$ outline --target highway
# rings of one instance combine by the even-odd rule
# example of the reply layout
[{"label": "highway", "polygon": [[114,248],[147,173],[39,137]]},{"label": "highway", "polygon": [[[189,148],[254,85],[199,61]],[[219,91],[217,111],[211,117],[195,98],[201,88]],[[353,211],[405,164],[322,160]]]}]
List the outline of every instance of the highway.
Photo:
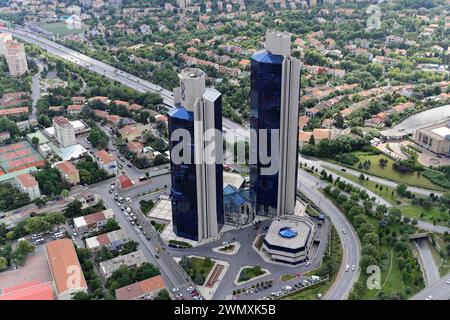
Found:
[{"label": "highway", "polygon": [[[322,209],[325,214],[330,218],[340,237],[343,248],[343,260],[337,277],[333,285],[324,297],[327,300],[346,300],[359,276],[359,265],[361,253],[360,242],[355,230],[342,212],[317,189],[325,186],[324,182],[307,173],[302,170],[298,170],[298,190],[302,192],[318,206]],[[357,272],[345,271],[345,265],[357,266]]]},{"label": "highway", "polygon": [[448,274],[432,284],[432,285],[427,287],[409,299],[412,300],[428,300],[426,299],[435,300],[450,300],[450,272]]},{"label": "highway", "polygon": [[422,264],[422,269],[425,275],[425,280],[426,286],[430,286],[435,282],[439,280],[440,276],[438,268],[435,262],[427,240],[426,238],[421,238],[414,241],[416,247],[419,254],[420,260],[421,266]]},{"label": "highway", "polygon": [[[355,232],[350,224],[345,217],[328,199],[324,198],[322,194],[316,190],[322,182],[313,177],[306,174],[299,170],[299,189],[303,192],[325,212],[330,217],[338,232],[344,247],[344,263],[342,264],[336,281],[325,297],[327,299],[346,299],[359,275],[359,272],[344,272],[345,264],[358,266],[360,257],[360,244]],[[170,106],[174,106],[172,93],[148,81],[144,80],[68,48],[26,30],[20,29],[13,30],[3,29],[10,32],[16,37],[26,42],[34,44],[44,49],[49,53],[69,61],[96,73],[123,84],[140,92],[150,92],[159,93],[163,99],[164,104]],[[231,121],[223,117],[223,126],[224,130],[227,134],[234,135],[235,139],[249,139],[249,129]],[[171,274],[169,277],[174,285],[178,285],[182,280],[176,270],[172,275],[172,266],[168,270]],[[105,194],[108,204],[111,202],[109,194]],[[119,219],[121,226],[126,224],[123,219]],[[106,191],[99,188],[99,193],[103,194]],[[165,271],[165,266],[161,266],[163,271]],[[110,204],[114,208],[114,201]],[[155,245],[157,240],[153,239]]]},{"label": "highway", "polygon": [[[76,64],[89,70],[143,93],[148,92],[159,93],[163,100],[163,103],[169,107],[174,107],[173,94],[172,92],[150,82],[123,71],[98,60],[92,58],[69,48],[47,39],[28,30],[22,29],[14,29],[0,28],[0,30],[12,33],[13,36],[26,42],[34,44],[44,49],[49,53]],[[249,133],[248,129],[225,118],[222,118],[223,127],[231,137],[237,140],[249,139]]]}]

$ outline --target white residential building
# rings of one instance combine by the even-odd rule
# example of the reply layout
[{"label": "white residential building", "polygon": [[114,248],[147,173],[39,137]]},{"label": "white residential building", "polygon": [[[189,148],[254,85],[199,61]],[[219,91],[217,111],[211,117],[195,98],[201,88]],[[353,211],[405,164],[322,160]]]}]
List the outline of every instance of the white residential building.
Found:
[{"label": "white residential building", "polygon": [[14,40],[10,40],[6,42],[5,49],[5,56],[8,66],[9,72],[11,76],[20,76],[24,74],[28,71],[28,68],[24,46],[23,44],[18,42]]},{"label": "white residential building", "polygon": [[40,197],[41,196],[39,187],[38,183],[34,177],[28,173],[23,173],[25,174],[18,175],[16,178],[16,184],[19,189],[23,192],[28,194],[31,200],[33,200]]},{"label": "white residential building", "polygon": [[60,116],[58,116],[53,119],[53,125],[55,136],[57,140],[62,147],[66,147],[71,146],[77,144],[76,139],[75,132],[75,128],[67,118]]}]

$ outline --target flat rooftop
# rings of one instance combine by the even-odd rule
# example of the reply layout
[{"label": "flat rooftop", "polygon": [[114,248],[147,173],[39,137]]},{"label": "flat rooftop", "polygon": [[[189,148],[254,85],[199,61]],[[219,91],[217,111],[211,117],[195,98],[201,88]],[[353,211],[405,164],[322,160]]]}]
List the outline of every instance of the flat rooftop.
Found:
[{"label": "flat rooftop", "polygon": [[295,249],[305,247],[309,239],[313,235],[314,225],[312,221],[305,217],[293,216],[289,216],[288,218],[284,217],[273,221],[265,237],[265,241],[272,245],[278,246],[291,249]]}]

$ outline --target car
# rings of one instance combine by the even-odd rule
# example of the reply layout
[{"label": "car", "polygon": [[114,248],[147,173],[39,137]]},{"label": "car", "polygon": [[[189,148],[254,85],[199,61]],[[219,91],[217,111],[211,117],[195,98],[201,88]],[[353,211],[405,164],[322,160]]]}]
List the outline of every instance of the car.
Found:
[{"label": "car", "polygon": [[45,243],[45,239],[43,238],[38,238],[40,239],[36,239],[34,242],[34,245],[39,245]]},{"label": "car", "polygon": [[450,280],[449,278],[446,282],[446,284],[450,285]]},{"label": "car", "polygon": [[228,241],[224,241],[223,243],[222,241],[222,245],[227,245],[230,243]]},{"label": "car", "polygon": [[172,293],[173,292],[175,293],[179,291],[179,288],[176,287],[172,289]]},{"label": "car", "polygon": [[120,207],[121,211],[124,211],[125,210],[123,206]]},{"label": "car", "polygon": [[125,198],[125,200],[129,203],[133,202],[131,201],[133,200],[129,197]]},{"label": "car", "polygon": [[76,237],[78,236],[77,232],[73,232],[73,236]]},{"label": "car", "polygon": [[307,261],[305,264],[305,266],[309,266],[311,263],[311,261]]},{"label": "car", "polygon": [[132,209],[129,207],[127,207],[126,210],[129,214],[130,213],[132,212]]},{"label": "car", "polygon": [[344,229],[342,229],[342,233],[345,235],[346,234],[346,230]]},{"label": "car", "polygon": [[353,271],[357,270],[356,269],[355,265],[352,265],[352,269],[351,267],[352,271]]},{"label": "car", "polygon": [[428,300],[433,300],[433,296],[431,295],[430,295],[425,299]]},{"label": "car", "polygon": [[345,270],[345,272],[348,272],[350,267],[349,265],[346,265]]},{"label": "car", "polygon": [[128,168],[131,168],[132,166],[129,162],[127,165]]},{"label": "car", "polygon": [[157,254],[155,254],[155,258],[158,259],[159,259],[159,255]]},{"label": "car", "polygon": [[147,177],[145,176],[140,176],[139,179],[139,181],[143,181],[147,180]]}]

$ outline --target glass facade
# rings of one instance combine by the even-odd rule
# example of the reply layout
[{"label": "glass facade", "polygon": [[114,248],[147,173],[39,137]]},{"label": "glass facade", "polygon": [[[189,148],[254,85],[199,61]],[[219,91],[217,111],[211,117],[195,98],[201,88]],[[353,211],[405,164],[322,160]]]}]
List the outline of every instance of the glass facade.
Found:
[{"label": "glass facade", "polygon": [[[267,147],[267,155],[270,156],[271,152],[270,147],[271,145],[270,132],[274,129],[280,130],[280,114],[281,100],[282,78],[282,65],[284,57],[281,55],[275,55],[265,50],[256,53],[252,56],[251,63],[251,82],[250,97],[251,117],[250,121],[251,129],[258,133],[262,129],[267,129],[268,140]],[[252,146],[252,152],[256,154],[256,164],[250,165],[250,187],[253,191],[257,214],[267,216],[275,215],[277,206],[278,173],[271,175],[262,175],[261,170],[264,166],[260,161],[260,148],[259,137],[257,137],[256,146]]]},{"label": "glass facade", "polygon": [[[178,108],[174,108],[169,112],[168,123],[169,137],[171,137],[173,132],[177,129],[186,129],[190,134],[191,159],[190,164],[174,164],[171,159],[171,193],[173,228],[176,235],[182,237],[198,241],[198,225],[197,202],[196,171],[194,160],[194,117],[193,113],[188,111],[182,107]],[[170,153],[178,143],[188,143],[181,141],[172,141],[169,139],[169,145]]]},{"label": "glass facade", "polygon": [[[222,163],[218,163],[220,164],[216,164],[216,173],[215,171],[216,179],[216,195],[217,215],[217,219],[218,231],[220,232],[223,226],[225,221],[224,208],[223,180],[223,167]],[[222,130],[222,100],[220,95],[214,102],[214,125],[216,130]],[[222,151],[222,143],[215,147],[220,149],[217,150]]]},{"label": "glass facade", "polygon": [[[199,225],[198,216],[198,208],[196,174],[196,165],[194,161],[194,113],[188,111],[182,107],[174,108],[169,112],[168,123],[169,137],[171,137],[173,132],[178,129],[186,129],[190,134],[190,142],[189,147],[191,151],[190,160],[190,164],[176,164],[171,160],[171,193],[173,228],[176,235],[182,237],[198,241],[198,229]],[[215,187],[216,200],[217,210],[216,208],[218,231],[220,231],[224,224],[223,173],[223,168],[221,163],[215,165],[216,184]],[[221,96],[213,102],[214,110],[214,128],[221,130],[222,126],[222,113]],[[180,143],[187,143],[182,141],[169,141],[170,153],[176,145]],[[222,151],[222,143],[218,146]],[[205,220],[204,223],[209,223]],[[207,214],[213,214],[208,212]]]}]

